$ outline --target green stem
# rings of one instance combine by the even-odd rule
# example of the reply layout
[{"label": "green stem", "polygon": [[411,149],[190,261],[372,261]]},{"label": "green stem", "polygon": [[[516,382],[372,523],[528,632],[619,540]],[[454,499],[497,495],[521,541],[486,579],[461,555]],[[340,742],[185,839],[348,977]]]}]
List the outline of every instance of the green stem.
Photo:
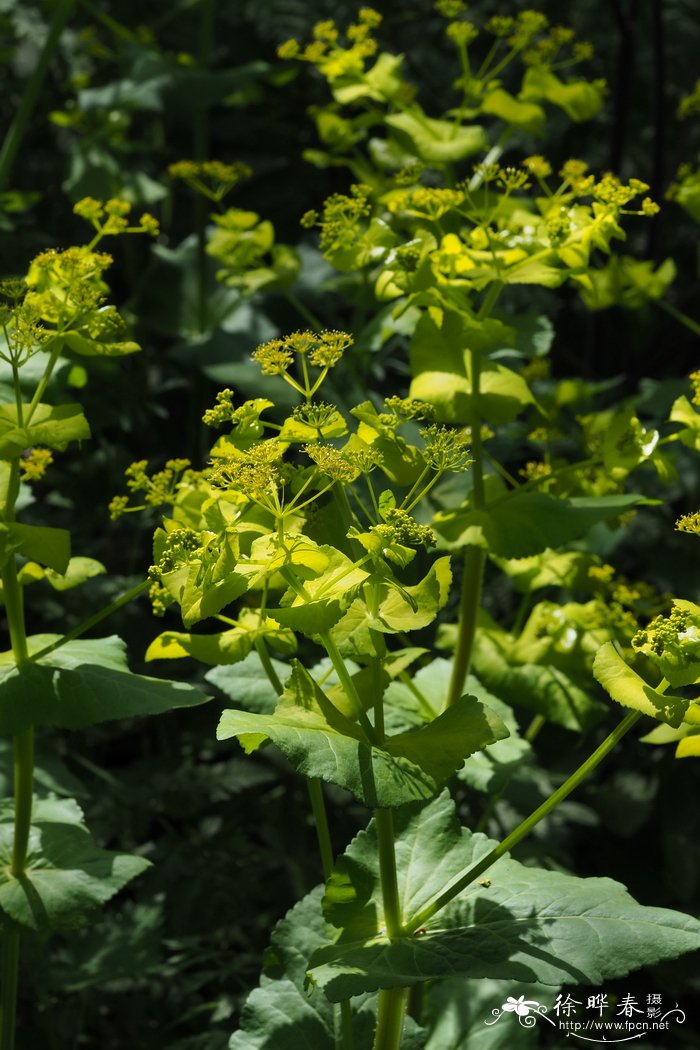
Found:
[{"label": "green stem", "polygon": [[10,178],[14,162],[23,139],[30,125],[32,114],[48,69],[49,64],[55,52],[59,38],[70,16],[76,0],[59,0],[54,13],[47,37],[31,76],[25,87],[17,112],[5,136],[0,153],[0,191],[6,187]]},{"label": "green stem", "polygon": [[676,320],[695,334],[700,336],[700,324],[692,318],[669,303],[662,299],[654,300],[655,304],[665,311]]},{"label": "green stem", "polygon": [[267,676],[274,689],[277,696],[281,696],[283,692],[283,685],[273,665],[267,646],[262,638],[258,636],[255,640],[255,648]]},{"label": "green stem", "polygon": [[53,338],[53,345],[51,349],[49,358],[43,375],[37,386],[27,411],[25,418],[25,425],[29,425],[36,409],[39,404],[49,382],[64,345],[64,341],[59,335]]},{"label": "green stem", "polygon": [[355,716],[370,741],[374,743],[376,739],[376,733],[368,719],[361,700],[346,666],[342,656],[329,632],[319,633],[319,640],[326,650],[342,686],[355,711]]},{"label": "green stem", "polygon": [[309,324],[312,330],[319,332],[323,329],[322,323],[290,289],[284,289],[284,296],[300,316],[304,320]]},{"label": "green stem", "polygon": [[[10,874],[17,879],[24,875],[32,815],[34,728],[30,727],[13,738],[15,803],[13,847]],[[2,986],[0,994],[0,1050],[13,1050],[20,947],[20,933],[6,926],[3,936],[0,979]],[[11,556],[2,573],[3,595],[13,654],[18,670],[27,664],[28,652],[22,593],[18,578],[15,557]],[[14,505],[8,507],[9,516],[14,516]]]},{"label": "green stem", "polygon": [[112,602],[52,643],[28,658],[33,662],[38,661],[83,634],[139,595],[148,590],[150,582],[146,580],[133,587],[123,595]]},{"label": "green stem", "polygon": [[[306,778],[319,848],[324,881],[328,881],[334,869],[334,858],[325,802],[321,781],[317,778]],[[267,646],[262,638],[256,638],[255,647],[268,678],[279,697],[283,691],[283,686],[272,663]],[[340,1005],[340,1037],[343,1050],[353,1050],[354,1042],[352,1027],[352,1014],[350,1001],[342,1001]]]},{"label": "green stem", "polygon": [[380,989],[378,1004],[378,1018],[373,1050],[399,1050],[401,1042],[405,1006],[406,990],[401,988]]},{"label": "green stem", "polygon": [[318,778],[307,778],[307,783],[315,824],[324,878],[326,882],[330,877],[334,867],[334,858],[324,798],[321,783]]},{"label": "green stem", "polygon": [[635,724],[641,716],[640,712],[631,710],[598,747],[554,793],[522,822],[495,848],[444,890],[409,921],[404,928],[405,935],[414,933],[433,917],[502,856],[515,846],[589,775]]},{"label": "green stem", "polygon": [[457,642],[455,652],[449,689],[445,704],[446,708],[455,703],[462,695],[470,665],[481,599],[483,576],[486,558],[485,549],[470,545],[465,552]]},{"label": "green stem", "polygon": [[378,848],[378,853],[385,925],[388,938],[394,940],[402,935],[402,923],[396,867],[393,813],[391,809],[377,808],[374,813]]},{"label": "green stem", "polygon": [[32,813],[34,769],[34,730],[33,726],[14,737],[14,775],[15,807],[14,834],[11,873],[15,878],[21,878],[25,872]]},{"label": "green stem", "polygon": [[[392,809],[377,808],[374,813],[378,850],[384,918],[387,936],[391,940],[401,937],[403,933],[401,910],[399,896],[395,852],[395,841]],[[379,996],[377,1030],[375,1035],[374,1050],[399,1050],[401,1042],[406,996],[406,988],[380,990]]]},{"label": "green stem", "polygon": [[[457,641],[450,684],[445,704],[446,709],[461,697],[470,665],[477,621],[481,600],[486,551],[482,547],[468,546],[465,551]],[[483,454],[481,432],[482,418],[480,400],[481,352],[475,349],[464,351],[470,355],[471,389],[471,440],[473,457],[472,476],[472,504],[475,509],[482,509],[485,504]],[[503,286],[501,282],[494,282],[489,288],[477,315],[477,320],[482,321],[490,314]]]}]

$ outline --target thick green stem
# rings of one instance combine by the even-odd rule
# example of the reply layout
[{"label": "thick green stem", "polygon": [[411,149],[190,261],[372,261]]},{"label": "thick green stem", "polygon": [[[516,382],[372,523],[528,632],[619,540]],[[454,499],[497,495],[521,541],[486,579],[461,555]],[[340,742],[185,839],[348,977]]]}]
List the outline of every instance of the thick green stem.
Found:
[{"label": "thick green stem", "polygon": [[14,162],[23,139],[30,125],[32,114],[51,60],[55,52],[59,38],[71,14],[77,0],[59,0],[54,13],[47,37],[32,74],[26,85],[14,119],[6,133],[0,152],[0,191],[6,187],[11,175]]},{"label": "thick green stem", "polygon": [[21,878],[25,872],[32,813],[34,766],[34,728],[30,727],[14,738],[14,780],[15,802],[14,834],[11,871],[14,878]]},{"label": "thick green stem", "polygon": [[393,816],[392,809],[378,808],[374,812],[377,840],[384,915],[386,933],[390,941],[402,935],[402,921],[397,878]]},{"label": "thick green stem", "polygon": [[373,1050],[399,1050],[401,1043],[406,997],[406,990],[401,988],[385,989],[379,992],[378,1009],[378,1019]]},{"label": "thick green stem", "polygon": [[335,670],[339,680],[346,694],[354,709],[355,716],[370,742],[376,742],[376,734],[365,712],[363,704],[345,664],[342,656],[329,632],[319,633],[319,640],[326,650]]},{"label": "thick green stem", "polygon": [[465,550],[462,588],[460,606],[458,633],[449,691],[446,700],[445,707],[449,707],[461,697],[471,661],[473,645],[481,599],[483,575],[486,557],[486,551],[479,547],[471,546]]},{"label": "thick green stem", "polygon": [[632,711],[626,715],[619,725],[610,733],[600,745],[550,797],[522,822],[494,849],[444,890],[409,921],[405,927],[405,934],[414,933],[456,897],[496,861],[516,845],[587,777],[635,724],[641,716],[640,712]]},{"label": "thick green stem", "polygon": [[[481,600],[486,553],[482,547],[468,546],[465,551],[458,634],[450,684],[445,704],[446,709],[461,697],[470,665],[476,626]],[[467,349],[464,354],[469,356],[469,371],[471,379],[471,442],[473,458],[472,473],[472,506],[476,509],[484,508],[485,501],[482,438],[481,434],[482,416],[480,400],[481,350]],[[503,286],[500,282],[494,282],[489,288],[477,316],[477,320],[484,320],[490,314]]]},{"label": "thick green stem", "polygon": [[[321,780],[317,778],[306,778],[319,848],[324,881],[328,882],[334,867],[334,857]],[[352,1014],[350,1002],[345,1000],[339,1004],[339,1012],[336,1016],[336,1044],[339,1040],[343,1050],[353,1050],[354,1042],[352,1027]],[[278,696],[283,693],[283,686],[276,672],[264,640],[259,637],[254,644],[269,680]]]},{"label": "thick green stem", "polygon": [[[31,727],[14,737],[14,776],[15,806],[13,847],[10,871],[13,878],[20,878],[25,871],[32,812],[34,729]],[[3,938],[0,979],[2,986],[0,993],[0,1050],[13,1050],[20,947],[20,933],[6,927]],[[3,594],[14,658],[19,670],[27,664],[28,650],[21,587],[19,583],[15,558],[11,556],[2,572]],[[7,507],[8,517],[14,517],[14,505]]]}]

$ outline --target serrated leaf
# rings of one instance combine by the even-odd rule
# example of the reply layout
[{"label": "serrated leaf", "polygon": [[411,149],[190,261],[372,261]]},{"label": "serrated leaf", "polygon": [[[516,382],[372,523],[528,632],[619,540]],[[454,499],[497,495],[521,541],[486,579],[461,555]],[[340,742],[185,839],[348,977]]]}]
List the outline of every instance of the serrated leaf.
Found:
[{"label": "serrated leaf", "polygon": [[[319,990],[306,988],[306,969],[310,955],[327,940],[328,929],[321,910],[322,887],[318,886],[308,894],[278,922],[271,936],[271,943],[265,954],[260,986],[249,995],[242,1011],[240,1028],[232,1035],[228,1050],[279,1050],[283,1047],[317,1050],[337,1050],[335,1034],[338,1029],[338,1009]],[[363,996],[354,998],[351,1004],[353,1045],[356,1050],[362,1050],[371,1046],[376,1022],[374,997]],[[409,1017],[405,1024],[401,1050],[422,1050],[424,1039],[417,1040],[420,1031]]]},{"label": "serrated leaf", "polygon": [[[138,675],[130,671],[127,664],[125,644],[114,635],[103,639],[70,641],[38,661],[26,664],[18,671],[10,653],[4,654],[0,666],[0,735],[15,735],[33,725],[52,725],[70,729],[76,729],[110,720],[164,712],[172,709],[199,705],[210,698],[189,684]],[[30,639],[30,651],[38,652],[61,637],[56,635],[43,635]]]},{"label": "serrated leaf", "polygon": [[508,655],[512,648],[512,639],[507,635],[497,640],[489,631],[478,631],[475,641],[473,662],[475,673],[488,689],[510,706],[521,706],[541,714],[548,720],[577,732],[585,732],[596,724],[605,712],[605,706],[560,669],[551,666],[532,664],[514,666],[509,663]]},{"label": "serrated leaf", "polygon": [[217,732],[218,739],[237,738],[248,754],[267,740],[274,742],[298,771],[343,787],[368,806],[392,807],[433,796],[439,786],[458,768],[470,753],[508,734],[500,719],[472,697],[464,697],[423,729],[387,738],[381,746],[369,743],[361,729],[334,708],[318,689],[307,708],[284,701],[273,715],[259,715],[233,710],[224,711]]},{"label": "serrated leaf", "polygon": [[[278,696],[261,662],[257,652],[251,652],[244,660],[234,666],[219,666],[214,668],[205,675],[205,680],[212,683],[237,705],[253,712],[271,714],[274,710],[278,700]],[[272,658],[272,667],[280,681],[284,683],[290,672],[290,666]]]},{"label": "serrated leaf", "polygon": [[597,653],[593,665],[593,674],[612,699],[624,706],[641,712],[676,728],[682,723],[689,701],[679,697],[661,693],[648,684],[626,664],[611,642],[607,642]]},{"label": "serrated leaf", "polygon": [[515,1015],[511,1024],[485,1025],[485,1021],[511,996],[522,996],[527,1000],[540,1002],[553,1000],[557,989],[550,986],[484,979],[448,978],[428,986],[421,1018],[429,1034],[424,1050],[532,1050],[536,1047],[531,1029],[516,1022]]},{"label": "serrated leaf", "polygon": [[96,846],[83,822],[81,809],[72,799],[38,801],[34,803],[25,874],[18,879],[11,874],[14,827],[13,803],[7,801],[0,804],[0,909],[17,923],[44,934],[51,930],[80,926],[90,921],[96,909],[107,901],[129,881],[151,866],[145,858],[104,850]]},{"label": "serrated leaf", "polygon": [[[608,878],[581,879],[571,875],[529,867],[503,857],[488,869],[488,882],[472,884],[424,924],[417,933],[390,941],[386,935],[374,820],[353,841],[328,881],[324,909],[327,919],[342,930],[339,940],[317,950],[310,960],[309,977],[333,1001],[373,989],[412,986],[434,978],[461,976],[559,984],[583,983],[596,986],[638,968],[700,948],[700,921],[675,911],[639,906],[621,885]],[[450,883],[493,850],[496,843],[459,825],[452,800],[446,792],[426,805],[406,807],[394,815],[398,887],[403,923],[409,923]]]},{"label": "serrated leaf", "polygon": [[519,591],[526,593],[545,587],[555,586],[575,590],[590,588],[590,579],[588,572],[591,566],[598,565],[599,561],[595,555],[586,552],[572,551],[557,552],[548,549],[539,554],[517,559],[506,559],[495,556],[493,560],[510,579]]},{"label": "serrated leaf", "polygon": [[447,550],[469,545],[480,546],[503,558],[521,558],[540,553],[549,548],[555,549],[584,535],[594,525],[650,501],[643,496],[631,494],[566,499],[535,492],[516,492],[485,510],[462,508],[437,513],[432,525]]}]

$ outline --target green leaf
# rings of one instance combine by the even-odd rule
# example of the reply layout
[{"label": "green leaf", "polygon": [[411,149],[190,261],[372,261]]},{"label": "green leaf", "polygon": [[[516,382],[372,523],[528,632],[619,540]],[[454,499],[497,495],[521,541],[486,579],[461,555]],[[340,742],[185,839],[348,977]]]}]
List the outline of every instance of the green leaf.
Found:
[{"label": "green leaf", "polygon": [[118,357],[129,355],[141,351],[141,346],[132,340],[104,339],[93,338],[86,332],[71,331],[64,333],[62,337],[67,347],[80,356],[91,357],[95,356]]},{"label": "green leaf", "polygon": [[129,881],[150,867],[150,862],[141,857],[104,850],[96,846],[83,822],[82,812],[74,800],[65,799],[35,801],[33,810],[25,875],[17,879],[11,873],[14,821],[13,802],[0,802],[0,909],[15,922],[43,934],[53,930],[84,925],[93,919],[95,910],[111,898]]},{"label": "green leaf", "polygon": [[544,66],[531,66],[526,72],[520,97],[522,101],[533,102],[545,100],[561,108],[572,121],[579,122],[589,120],[597,114],[602,107],[604,99],[604,88],[597,83],[592,83],[582,80],[577,80],[565,83]]},{"label": "green leaf", "polygon": [[[17,457],[26,449],[35,445],[42,445],[53,449],[62,450],[70,441],[88,439],[90,435],[90,429],[79,404],[49,405],[40,403],[35,407],[30,424],[19,426],[17,407],[14,403],[0,404],[0,457],[7,459]],[[23,405],[23,416],[28,415],[29,405]]]},{"label": "green leaf", "polygon": [[[317,887],[308,894],[276,925],[264,957],[263,972],[259,987],[250,994],[242,1010],[240,1028],[232,1035],[228,1050],[279,1050],[283,1047],[317,1050],[338,1050],[335,1035],[338,1012],[320,990],[307,988],[306,971],[310,955],[328,939],[328,928],[321,910],[322,887]],[[353,1045],[358,1049],[371,1046],[376,1022],[374,997],[361,996],[351,1002]],[[406,1018],[401,1050],[423,1050],[424,1038],[411,1018]]]},{"label": "green leaf", "polygon": [[392,131],[400,146],[428,165],[452,164],[488,148],[489,143],[484,129],[480,125],[461,126],[449,121],[428,118],[418,107],[412,112],[406,111],[389,115],[384,118],[385,123]]},{"label": "green leaf", "polygon": [[233,710],[224,711],[217,732],[218,739],[236,737],[248,754],[267,740],[274,742],[296,769],[307,776],[320,778],[343,787],[368,806],[400,806],[410,801],[432,797],[438,788],[462,763],[470,753],[508,734],[500,719],[472,697],[464,697],[423,729],[387,738],[381,746],[370,744],[360,729],[332,706],[321,690],[316,686],[303,707],[284,699],[273,715],[259,715]]},{"label": "green leaf", "polygon": [[270,610],[271,615],[282,625],[305,635],[310,636],[325,632],[335,626],[343,615],[343,606],[339,598],[329,600],[313,601],[286,607],[275,608]]},{"label": "green leaf", "polygon": [[[251,652],[245,659],[236,665],[215,667],[205,675],[205,680],[213,684],[238,706],[257,713],[272,714],[278,701],[278,697],[256,652]],[[272,658],[272,666],[280,681],[284,683],[290,672],[290,666]]]},{"label": "green leaf", "polygon": [[593,525],[650,501],[641,495],[625,494],[595,497],[559,498],[538,492],[516,491],[486,510],[463,508],[437,513],[432,526],[448,550],[467,545],[476,545],[504,558],[521,558],[540,553],[549,548],[556,549],[573,540],[584,536]]},{"label": "green leaf", "polygon": [[425,1027],[430,1033],[424,1050],[511,1050],[535,1050],[537,1043],[531,1029],[517,1022],[514,1014],[511,1023],[484,1025],[492,1016],[493,1010],[499,1008],[510,997],[523,996],[526,1000],[540,1002],[553,1000],[558,989],[538,984],[457,977],[445,979],[428,986],[421,1018]]},{"label": "green leaf", "polygon": [[700,413],[694,409],[687,397],[681,395],[672,406],[669,418],[671,422],[676,422],[682,424],[684,428],[675,435],[688,447],[700,451]]},{"label": "green leaf", "polygon": [[[188,684],[138,675],[129,670],[126,660],[126,646],[119,638],[113,636],[101,639],[70,641],[38,661],[24,665],[20,671],[12,661],[12,653],[4,653],[0,658],[0,735],[16,735],[32,725],[54,725],[72,730],[110,720],[164,712],[175,708],[195,706],[210,698]],[[61,638],[55,634],[30,638],[30,651],[37,652]]]},{"label": "green leaf", "polygon": [[659,439],[659,432],[654,429],[645,429],[635,415],[633,409],[626,409],[614,414],[606,430],[603,448],[603,461],[607,472],[614,478],[623,477],[638,465],[653,454]]},{"label": "green leaf", "polygon": [[[386,932],[374,821],[352,841],[328,882],[323,909],[328,920],[342,931],[336,942],[316,950],[310,961],[309,977],[333,1001],[379,988],[408,987],[438,978],[460,976],[558,984],[599,984],[634,970],[700,948],[700,921],[669,910],[639,906],[621,885],[607,878],[581,879],[571,875],[529,867],[503,857],[488,869],[488,880],[469,886],[414,934],[389,941]],[[445,887],[491,851],[497,843],[458,825],[453,800],[446,792],[425,806],[406,806],[394,815],[399,898],[404,924],[420,914]]]},{"label": "green leaf", "polygon": [[[470,348],[485,350],[493,347],[514,345],[515,332],[493,318],[477,323],[469,322],[454,312],[429,311],[424,313],[415,329],[410,348],[411,368],[413,376],[410,397],[427,401],[435,406],[438,420],[452,422],[468,422],[473,416],[473,406]],[[522,376],[496,361],[484,359],[480,373],[479,413],[487,421],[494,424],[510,422],[526,407],[537,402]]]},{"label": "green leaf", "polygon": [[493,558],[496,564],[511,580],[517,589],[523,593],[529,593],[541,588],[554,586],[571,590],[589,589],[592,583],[587,571],[600,563],[595,555],[579,551],[565,551],[557,553],[549,548],[541,553],[524,558],[514,559]]},{"label": "green leaf", "polygon": [[161,659],[175,659],[188,656],[212,666],[237,663],[245,658],[252,649],[254,637],[250,631],[240,628],[233,628],[227,631],[215,634],[203,635],[171,631],[164,632],[157,636],[149,646],[145,656],[146,661]]},{"label": "green leaf", "polygon": [[314,442],[324,439],[328,440],[332,438],[341,437],[347,434],[347,424],[339,411],[334,410],[320,426],[313,426],[309,423],[291,416],[286,419],[279,434],[279,440],[283,442]]},{"label": "green leaf", "polygon": [[531,133],[537,133],[545,119],[545,112],[541,107],[531,102],[524,102],[520,101],[501,88],[497,88],[487,93],[480,107],[482,112],[499,118],[511,125],[518,126]]},{"label": "green leaf", "polygon": [[64,573],[59,573],[53,569],[44,569],[38,564],[34,562],[27,562],[21,568],[18,575],[21,583],[29,583],[44,579],[55,590],[61,592],[69,590],[79,586],[87,580],[107,572],[104,565],[92,558],[77,556],[70,559]]},{"label": "green leaf", "polygon": [[475,673],[488,689],[510,706],[520,706],[543,715],[546,719],[576,732],[584,732],[596,725],[605,712],[605,706],[589,694],[590,690],[579,685],[566,673],[555,667],[530,663],[514,666],[508,661],[513,649],[513,638],[504,632],[496,634],[487,630],[479,630],[476,635],[473,661]]},{"label": "green leaf", "polygon": [[70,559],[70,534],[67,530],[48,527],[28,525],[16,522],[2,526],[2,536],[0,536],[0,547],[5,546],[8,553],[14,551],[26,557],[31,558],[55,571],[60,576],[67,572]]},{"label": "green leaf", "polygon": [[305,897],[276,925],[265,958],[265,970],[258,988],[249,995],[242,1011],[240,1029],[232,1035],[228,1050],[274,1050],[281,1045],[318,1048],[322,1050],[335,1050],[333,1007],[321,992],[315,989],[309,996],[304,989],[306,963],[311,954],[326,938],[326,926],[320,908],[322,889],[318,887]]},{"label": "green leaf", "polygon": [[648,684],[626,664],[611,642],[607,642],[596,654],[593,667],[594,676],[614,701],[624,706],[641,712],[676,728],[680,726],[690,701],[679,697],[660,693]]}]

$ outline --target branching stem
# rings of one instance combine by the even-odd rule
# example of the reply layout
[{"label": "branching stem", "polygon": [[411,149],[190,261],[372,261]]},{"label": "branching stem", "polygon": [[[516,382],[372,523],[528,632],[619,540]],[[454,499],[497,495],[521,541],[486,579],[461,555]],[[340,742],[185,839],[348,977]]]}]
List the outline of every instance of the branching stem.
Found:
[{"label": "branching stem", "polygon": [[636,723],[641,716],[640,712],[630,711],[598,747],[553,794],[522,822],[495,848],[452,883],[405,924],[405,933],[410,934],[421,928],[494,863],[515,846],[589,775]]}]

